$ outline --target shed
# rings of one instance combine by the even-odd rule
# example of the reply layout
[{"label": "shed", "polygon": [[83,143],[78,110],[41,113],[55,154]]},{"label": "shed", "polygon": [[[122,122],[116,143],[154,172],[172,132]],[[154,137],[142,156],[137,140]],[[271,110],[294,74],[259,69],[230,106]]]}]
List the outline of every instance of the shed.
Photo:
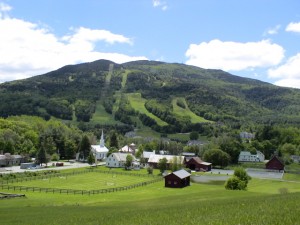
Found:
[{"label": "shed", "polygon": [[284,164],[275,154],[266,164],[266,169],[273,170],[284,170]]},{"label": "shed", "polygon": [[193,157],[189,159],[186,163],[186,167],[192,170],[199,171],[211,171],[212,164],[211,163],[202,161],[199,157]]},{"label": "shed", "polygon": [[182,188],[190,185],[190,178],[191,174],[186,171],[182,169],[183,170],[176,171],[172,173],[165,176],[165,187],[176,188]]}]

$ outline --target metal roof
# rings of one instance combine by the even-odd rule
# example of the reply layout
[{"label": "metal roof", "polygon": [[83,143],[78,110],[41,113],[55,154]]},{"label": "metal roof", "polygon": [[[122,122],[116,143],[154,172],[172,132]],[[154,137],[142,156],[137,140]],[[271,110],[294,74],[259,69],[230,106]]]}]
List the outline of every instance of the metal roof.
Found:
[{"label": "metal roof", "polygon": [[180,178],[181,179],[185,178],[190,176],[191,174],[186,171],[187,170],[182,169],[181,170],[173,172],[173,174]]}]

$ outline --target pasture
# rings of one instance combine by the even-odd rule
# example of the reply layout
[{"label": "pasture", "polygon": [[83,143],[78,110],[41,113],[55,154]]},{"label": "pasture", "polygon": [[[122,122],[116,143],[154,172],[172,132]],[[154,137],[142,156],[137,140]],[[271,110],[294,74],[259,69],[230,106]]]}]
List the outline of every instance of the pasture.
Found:
[{"label": "pasture", "polygon": [[[300,182],[293,179],[288,181],[261,179],[253,178],[249,183],[247,191],[235,191],[225,190],[223,183],[215,182],[206,184],[200,183],[192,183],[189,187],[178,189],[164,188],[164,180],[146,186],[119,192],[95,195],[70,195],[54,193],[41,193],[25,192],[27,198],[19,198],[0,201],[0,208],[1,224],[64,224],[82,224],[110,224],[134,225],[144,224],[148,225],[161,224],[205,224],[230,225],[239,224],[243,225],[258,224],[278,224],[293,225],[300,224],[299,212],[300,190]],[[74,182],[69,178],[64,181],[74,188]],[[85,182],[93,182],[88,180],[83,182],[79,180],[78,186]],[[122,179],[120,175],[116,178]]]}]

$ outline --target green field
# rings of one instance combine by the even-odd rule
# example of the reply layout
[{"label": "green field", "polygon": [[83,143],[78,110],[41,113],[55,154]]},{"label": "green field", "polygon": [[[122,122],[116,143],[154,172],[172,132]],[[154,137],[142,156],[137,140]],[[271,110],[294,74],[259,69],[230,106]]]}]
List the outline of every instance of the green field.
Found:
[{"label": "green field", "polygon": [[[300,224],[299,212],[300,188],[300,182],[292,180],[287,181],[251,179],[247,191],[230,191],[225,189],[223,184],[199,184],[193,183],[188,187],[181,189],[164,188],[164,181],[125,191],[94,195],[71,195],[54,193],[42,193],[24,192],[27,198],[0,200],[0,208],[1,224],[40,224],[70,224],[74,225],[105,224],[112,225],[117,224],[127,225],[144,224],[148,225],[161,224],[189,224],[235,225],[262,224],[295,225]],[[64,180],[68,188],[74,188],[74,184],[69,178]],[[78,185],[88,181],[81,177]],[[119,175],[117,179],[123,179]]]},{"label": "green field", "polygon": [[105,189],[115,187],[120,187],[127,186],[142,182],[149,181],[154,179],[153,177],[143,176],[136,176],[113,174],[112,172],[111,174],[94,172],[85,173],[74,175],[70,175],[62,174],[57,177],[49,177],[42,179],[21,182],[14,185],[21,185],[27,187],[40,187],[55,188],[64,189],[85,190],[94,190]]},{"label": "green field", "polygon": [[[180,116],[186,116],[190,118],[191,123],[197,123],[212,122],[207,120],[202,117],[200,117],[193,113],[188,107],[186,102],[184,98],[175,98],[172,100],[173,110],[174,114],[176,114]],[[177,105],[177,101],[180,99],[185,104],[185,108],[182,108]]]},{"label": "green field", "polygon": [[132,108],[140,112],[141,113],[145,114],[156,121],[159,126],[164,126],[168,125],[168,124],[159,118],[148,111],[145,107],[145,105],[146,99],[142,98],[140,93],[132,93],[130,94],[126,94],[130,103]]},{"label": "green field", "polygon": [[97,101],[96,106],[96,110],[91,120],[92,123],[109,124],[115,124],[118,122],[114,120],[113,116],[105,111],[104,107],[101,102],[102,101]]}]

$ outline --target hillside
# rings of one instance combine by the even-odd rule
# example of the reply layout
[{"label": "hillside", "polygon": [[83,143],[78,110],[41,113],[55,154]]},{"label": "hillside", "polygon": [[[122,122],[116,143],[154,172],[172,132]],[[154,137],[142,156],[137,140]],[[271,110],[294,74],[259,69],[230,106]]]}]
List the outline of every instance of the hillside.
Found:
[{"label": "hillside", "polygon": [[48,73],[23,80],[4,83],[0,85],[0,117],[25,114],[30,115],[37,115],[47,119],[53,116],[64,120],[76,122],[89,122],[93,124],[128,124],[134,126],[142,124],[162,133],[184,132],[198,129],[199,123],[222,122],[237,126],[244,123],[287,124],[299,125],[300,103],[300,90],[280,87],[256,80],[235,76],[220,70],[208,70],[181,64],[174,64],[152,61],[138,61],[121,64],[117,64],[106,60],[99,60],[94,62],[75,65],[69,65]]}]

